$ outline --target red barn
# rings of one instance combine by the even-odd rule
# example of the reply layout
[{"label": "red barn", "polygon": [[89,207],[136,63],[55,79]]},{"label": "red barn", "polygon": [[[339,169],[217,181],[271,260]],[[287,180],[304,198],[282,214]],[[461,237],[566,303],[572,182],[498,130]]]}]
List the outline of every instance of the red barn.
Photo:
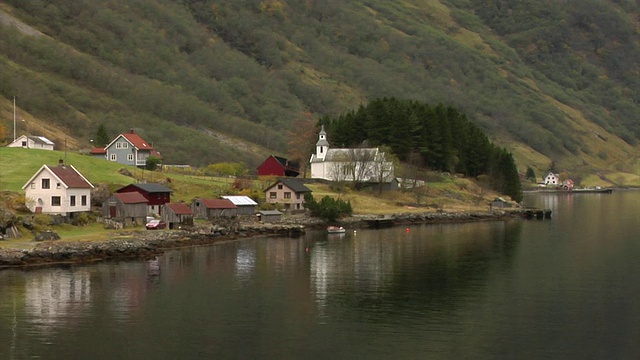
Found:
[{"label": "red barn", "polygon": [[164,204],[170,203],[170,195],[172,190],[160,184],[152,183],[139,183],[135,184],[131,184],[117,190],[116,193],[138,192],[139,193],[148,200],[148,211],[149,215],[156,214],[162,215],[162,208]]},{"label": "red barn", "polygon": [[271,175],[285,177],[297,177],[299,174],[299,166],[297,162],[290,161],[287,159],[282,157],[271,155],[257,168],[258,172],[258,175],[264,176],[267,175]]}]

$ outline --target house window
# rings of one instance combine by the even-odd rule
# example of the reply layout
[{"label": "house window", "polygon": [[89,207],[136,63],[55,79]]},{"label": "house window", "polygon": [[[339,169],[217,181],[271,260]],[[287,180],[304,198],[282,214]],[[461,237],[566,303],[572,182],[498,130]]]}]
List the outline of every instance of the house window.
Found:
[{"label": "house window", "polygon": [[117,155],[115,154],[111,154],[110,156],[110,160],[113,161],[117,161]]},{"label": "house window", "polygon": [[82,206],[86,206],[87,204],[87,197],[86,195],[82,195],[81,198],[81,204]]},{"label": "house window", "polygon": [[70,206],[76,206],[76,196],[72,196],[74,195],[70,196]]},{"label": "house window", "polygon": [[49,189],[50,187],[50,179],[42,179],[42,184],[41,182],[42,188],[43,189]]},{"label": "house window", "polygon": [[275,192],[271,192],[269,193],[270,199],[276,199],[277,197],[277,193]]},{"label": "house window", "polygon": [[27,147],[27,142],[26,141],[22,141],[22,147]]},{"label": "house window", "polygon": [[287,199],[291,199],[291,192],[285,192],[284,194],[284,198]]},{"label": "house window", "polygon": [[31,189],[35,189],[35,183],[31,183],[30,186]]},{"label": "house window", "polygon": [[300,193],[296,193],[296,199],[298,199],[298,200],[301,198],[300,195],[301,197]]},{"label": "house window", "polygon": [[282,190],[283,189],[283,185],[282,184],[278,184],[278,190]]},{"label": "house window", "polygon": [[134,158],[133,154],[128,154],[127,156],[127,160],[131,162],[135,159]]},{"label": "house window", "polygon": [[57,189],[60,189],[61,187],[61,183],[57,183],[56,186]]},{"label": "house window", "polygon": [[128,143],[126,142],[119,142],[117,143],[116,144],[116,149],[127,149],[128,147]]},{"label": "house window", "polygon": [[59,196],[52,196],[51,199],[51,205],[54,206],[60,206],[61,204],[61,197]]}]

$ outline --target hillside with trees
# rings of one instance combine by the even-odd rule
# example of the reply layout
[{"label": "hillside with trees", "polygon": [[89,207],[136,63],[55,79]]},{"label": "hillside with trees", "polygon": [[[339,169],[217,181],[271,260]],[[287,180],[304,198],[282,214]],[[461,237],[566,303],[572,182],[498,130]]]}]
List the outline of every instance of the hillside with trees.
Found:
[{"label": "hillside with trees", "polygon": [[[640,5],[629,0],[584,0],[521,2],[498,0],[410,0],[405,2],[313,0],[303,1],[257,0],[2,0],[0,6],[0,133],[6,142],[12,138],[13,97],[18,105],[18,135],[37,129],[72,148],[85,149],[105,129],[110,138],[132,127],[164,154],[166,163],[204,165],[220,161],[245,162],[250,169],[272,153],[303,159],[312,151],[316,121],[323,116],[334,118],[351,116],[375,99],[392,98],[402,102],[428,104],[428,111],[448,111],[474,125],[473,130],[487,133],[491,142],[513,154],[519,173],[532,166],[538,174],[550,169],[552,164],[561,171],[570,171],[575,180],[596,174],[629,182],[640,174]],[[428,160],[430,167],[440,168],[440,163],[469,174],[477,173],[467,163],[476,161],[443,153]],[[415,150],[414,144],[395,144],[398,154]],[[372,140],[385,130],[384,126],[366,134]],[[417,144],[426,155],[433,151],[428,144]],[[363,140],[360,132],[348,141]]]}]

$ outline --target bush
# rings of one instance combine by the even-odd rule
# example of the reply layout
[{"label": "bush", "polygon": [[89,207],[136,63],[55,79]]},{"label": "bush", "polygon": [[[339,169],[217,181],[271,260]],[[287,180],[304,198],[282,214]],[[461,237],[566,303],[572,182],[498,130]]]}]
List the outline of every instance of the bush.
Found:
[{"label": "bush", "polygon": [[313,216],[319,217],[331,222],[335,221],[339,218],[345,216],[350,216],[353,211],[350,202],[339,199],[335,199],[329,196],[323,197],[320,202],[316,202],[311,194],[307,193],[305,196],[305,205],[311,212]]}]

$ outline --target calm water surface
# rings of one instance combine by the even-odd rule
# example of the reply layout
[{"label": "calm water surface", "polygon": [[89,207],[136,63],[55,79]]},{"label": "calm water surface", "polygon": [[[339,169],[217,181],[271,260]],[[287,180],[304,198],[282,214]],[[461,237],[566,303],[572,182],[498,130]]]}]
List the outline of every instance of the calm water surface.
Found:
[{"label": "calm water surface", "polygon": [[317,231],[300,238],[255,239],[172,251],[151,261],[107,262],[88,266],[0,271],[0,359],[287,359],[338,359],[342,358],[403,359],[513,358],[522,359],[628,359],[640,357],[640,192],[618,192],[608,195],[526,195],[525,203],[554,210],[553,220],[518,220],[464,224],[425,225],[374,230],[364,229],[333,237]]}]

